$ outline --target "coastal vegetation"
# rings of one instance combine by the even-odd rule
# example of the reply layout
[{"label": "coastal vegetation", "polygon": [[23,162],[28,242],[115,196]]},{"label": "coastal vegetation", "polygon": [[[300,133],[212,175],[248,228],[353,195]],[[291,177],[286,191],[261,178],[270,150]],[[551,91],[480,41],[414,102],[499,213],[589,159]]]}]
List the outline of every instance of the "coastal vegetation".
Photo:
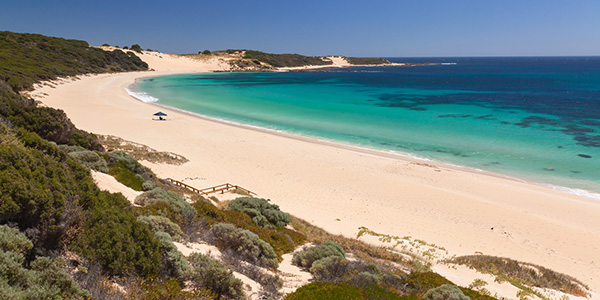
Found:
[{"label": "coastal vegetation", "polygon": [[375,65],[390,64],[391,62],[383,58],[373,58],[345,57],[345,58],[350,64],[357,65]]},{"label": "coastal vegetation", "polygon": [[149,66],[131,52],[127,54],[119,50],[110,52],[91,47],[85,41],[57,38],[34,34],[26,34],[0,31],[0,81],[4,81],[16,92],[31,88],[33,83],[45,80],[52,80],[58,77],[74,76],[79,74],[147,70]]},{"label": "coastal vegetation", "polygon": [[329,60],[325,60],[321,57],[313,56],[306,56],[298,54],[274,54],[251,50],[245,50],[243,58],[251,60],[256,60],[277,68],[284,67],[296,67],[310,65],[329,65],[333,63]]}]

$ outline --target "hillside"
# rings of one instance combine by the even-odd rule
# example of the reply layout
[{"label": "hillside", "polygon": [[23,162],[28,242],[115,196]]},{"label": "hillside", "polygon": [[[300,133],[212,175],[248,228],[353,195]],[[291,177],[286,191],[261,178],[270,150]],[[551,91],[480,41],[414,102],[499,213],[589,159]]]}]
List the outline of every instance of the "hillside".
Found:
[{"label": "hillside", "polygon": [[63,39],[34,34],[23,34],[1,31],[0,36],[0,81],[5,81],[15,92],[31,88],[33,83],[43,80],[50,80],[61,77],[90,73],[116,72],[146,70],[149,66],[131,52],[127,53],[120,50],[109,52],[91,47],[84,41]]}]

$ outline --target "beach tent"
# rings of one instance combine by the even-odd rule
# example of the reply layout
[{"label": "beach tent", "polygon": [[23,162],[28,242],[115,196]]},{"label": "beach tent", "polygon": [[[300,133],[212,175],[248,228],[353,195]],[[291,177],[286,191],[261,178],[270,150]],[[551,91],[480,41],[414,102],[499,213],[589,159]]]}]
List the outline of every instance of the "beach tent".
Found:
[{"label": "beach tent", "polygon": [[161,117],[166,116],[168,115],[164,113],[159,111],[160,112],[155,113],[154,116],[158,116],[159,118],[159,120],[165,120]]}]

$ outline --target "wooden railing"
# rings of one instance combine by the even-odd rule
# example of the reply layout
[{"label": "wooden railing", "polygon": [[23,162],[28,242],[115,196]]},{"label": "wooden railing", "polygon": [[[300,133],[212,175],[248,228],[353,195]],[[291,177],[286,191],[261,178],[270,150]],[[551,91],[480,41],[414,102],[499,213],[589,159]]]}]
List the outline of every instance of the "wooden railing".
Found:
[{"label": "wooden railing", "polygon": [[211,187],[202,189],[198,189],[189,185],[179,181],[171,178],[165,179],[176,186],[185,188],[193,192],[197,193],[201,195],[207,195],[212,193],[216,193],[220,192],[221,194],[232,191],[236,190],[240,190],[246,193],[252,198],[256,193],[236,185],[234,185],[227,183]]}]

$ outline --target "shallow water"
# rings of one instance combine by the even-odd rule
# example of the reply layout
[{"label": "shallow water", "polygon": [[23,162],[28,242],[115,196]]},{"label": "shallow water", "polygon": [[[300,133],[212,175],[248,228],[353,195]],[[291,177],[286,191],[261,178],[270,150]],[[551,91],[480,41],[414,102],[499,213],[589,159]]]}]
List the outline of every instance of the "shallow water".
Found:
[{"label": "shallow water", "polygon": [[315,73],[209,73],[145,78],[130,88],[142,100],[218,118],[310,137],[315,137],[388,151],[392,151],[526,179],[534,182],[571,188],[570,192],[585,193],[576,189],[600,193],[600,57],[546,57],[540,58],[394,58],[389,60],[400,62],[441,62],[446,64],[426,66],[347,68]]}]

